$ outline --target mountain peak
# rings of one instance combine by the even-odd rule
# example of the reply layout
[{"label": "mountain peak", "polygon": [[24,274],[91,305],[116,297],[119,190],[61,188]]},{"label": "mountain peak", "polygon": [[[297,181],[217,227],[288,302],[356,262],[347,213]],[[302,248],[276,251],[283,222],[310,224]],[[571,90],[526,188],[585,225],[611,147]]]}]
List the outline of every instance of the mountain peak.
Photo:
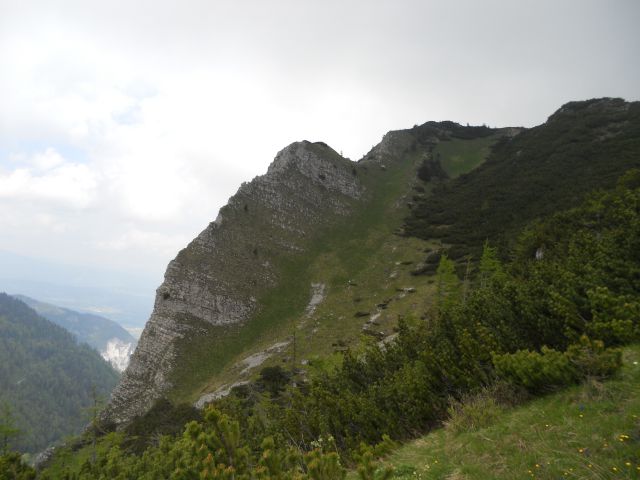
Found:
[{"label": "mountain peak", "polygon": [[324,142],[310,142],[305,140],[290,144],[278,153],[268,169],[266,177],[275,178],[293,171],[299,173],[316,184],[338,192],[349,197],[356,198],[360,195],[360,189],[351,169],[354,163],[343,157]]},{"label": "mountain peak", "polygon": [[627,112],[633,103],[639,102],[627,102],[621,98],[603,97],[601,98],[596,98],[580,101],[572,101],[564,104],[555,112],[549,117],[548,121],[551,122],[563,119],[572,119],[579,116],[605,115],[620,114]]}]

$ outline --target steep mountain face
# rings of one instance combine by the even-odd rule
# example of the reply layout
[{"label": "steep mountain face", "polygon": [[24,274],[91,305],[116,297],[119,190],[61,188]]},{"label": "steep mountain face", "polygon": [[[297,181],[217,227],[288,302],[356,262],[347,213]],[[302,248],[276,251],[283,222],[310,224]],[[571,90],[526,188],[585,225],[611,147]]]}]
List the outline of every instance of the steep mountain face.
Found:
[{"label": "steep mountain face", "polygon": [[103,398],[114,388],[119,376],[100,356],[97,352],[85,344],[79,344],[69,332],[40,316],[24,303],[4,293],[0,293],[0,404],[8,404],[17,428],[23,433],[12,441],[13,447],[24,451],[35,452],[66,436],[79,433],[88,420],[85,409],[93,403],[92,395]]},{"label": "steep mountain face", "polygon": [[[103,417],[120,425],[147,411],[161,397],[200,406],[251,380],[260,366],[280,365],[303,375],[309,364],[357,343],[363,334],[381,342],[392,340],[399,317],[423,314],[432,300],[435,290],[424,255],[444,251],[483,243],[444,235],[456,229],[444,220],[434,230],[425,219],[429,210],[440,216],[460,211],[468,218],[483,218],[486,201],[527,221],[536,217],[537,208],[513,209],[522,200],[534,205],[546,183],[557,185],[552,191],[570,191],[557,178],[575,169],[582,185],[575,197],[602,184],[597,178],[616,178],[639,158],[633,145],[618,156],[614,146],[634,143],[636,104],[606,99],[566,105],[544,125],[528,130],[517,128],[464,127],[452,122],[429,122],[408,130],[391,131],[360,162],[349,162],[323,143],[296,142],[279,153],[265,175],[241,186],[216,219],[169,264],[164,282],[157,291],[154,310],[131,361]],[[566,208],[565,201],[571,195],[555,196],[556,208]],[[457,199],[458,189],[477,184],[475,189]],[[597,155],[582,155],[601,146],[609,147]],[[613,159],[606,164],[598,160],[606,155]],[[504,189],[512,180],[518,187]]]},{"label": "steep mountain face", "polygon": [[48,320],[64,328],[76,336],[79,342],[88,344],[100,352],[101,356],[120,372],[124,371],[134,350],[137,343],[136,339],[117,323],[104,317],[92,314],[82,313],[43,302],[21,295],[14,296],[35,310],[39,314]]},{"label": "steep mountain face", "polygon": [[178,344],[180,340],[206,335],[212,328],[246,323],[258,307],[258,296],[276,284],[281,276],[281,258],[304,250],[309,238],[328,224],[333,217],[347,215],[363,192],[363,187],[349,162],[324,144],[301,142],[289,146],[278,154],[266,174],[242,185],[237,193],[220,212],[218,217],[168,265],[164,282],[158,289],[153,313],[141,337],[137,348],[120,384],[114,393],[106,414],[109,419],[120,423],[146,411],[154,400],[165,394],[172,386],[170,375],[176,364],[182,360]]}]

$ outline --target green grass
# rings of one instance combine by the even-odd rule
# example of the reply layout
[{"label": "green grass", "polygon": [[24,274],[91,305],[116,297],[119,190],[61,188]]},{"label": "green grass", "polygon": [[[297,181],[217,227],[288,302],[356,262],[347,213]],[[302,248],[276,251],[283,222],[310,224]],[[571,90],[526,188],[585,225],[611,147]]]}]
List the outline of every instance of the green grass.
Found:
[{"label": "green grass", "polygon": [[[640,479],[640,345],[624,349],[624,366],[616,378],[600,383],[589,382],[530,402],[522,406],[507,411],[492,424],[475,431],[456,434],[449,429],[439,429],[398,449],[385,461],[396,468],[395,479],[518,479],[523,478],[554,479]],[[356,474],[352,473],[349,478],[356,479]]]},{"label": "green grass", "polygon": [[439,156],[441,164],[446,173],[452,178],[457,177],[462,174],[470,171],[483,163],[490,153],[490,148],[496,141],[499,135],[497,134],[491,136],[478,138],[470,140],[456,139],[441,142],[434,148],[434,156]]}]

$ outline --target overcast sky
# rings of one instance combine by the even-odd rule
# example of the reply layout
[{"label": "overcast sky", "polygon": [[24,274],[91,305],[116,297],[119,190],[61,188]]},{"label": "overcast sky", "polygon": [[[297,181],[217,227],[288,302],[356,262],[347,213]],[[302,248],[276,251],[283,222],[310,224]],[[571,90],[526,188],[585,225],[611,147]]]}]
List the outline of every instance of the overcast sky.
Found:
[{"label": "overcast sky", "polygon": [[640,4],[639,0],[467,1],[328,1],[104,0],[60,1],[0,0],[0,250],[78,265],[99,266],[161,278],[168,261],[209,223],[242,182],[264,173],[277,152],[291,142],[304,139],[325,142],[352,159],[359,159],[388,131],[431,120],[450,120],[495,126],[538,125],[565,101],[602,96],[620,96],[632,101],[640,98]]}]

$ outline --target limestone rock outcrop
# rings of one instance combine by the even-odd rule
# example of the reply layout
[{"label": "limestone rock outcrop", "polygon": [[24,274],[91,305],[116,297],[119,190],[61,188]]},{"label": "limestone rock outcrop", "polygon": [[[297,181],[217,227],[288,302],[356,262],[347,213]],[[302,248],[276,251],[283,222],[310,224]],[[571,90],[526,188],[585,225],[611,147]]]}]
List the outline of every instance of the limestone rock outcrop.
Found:
[{"label": "limestone rock outcrop", "polygon": [[292,144],[278,153],[266,174],[242,185],[238,191],[220,211],[217,219],[211,223],[168,265],[163,283],[157,290],[153,313],[146,325],[129,365],[103,414],[105,420],[120,425],[143,413],[172,387],[172,373],[180,353],[179,340],[199,335],[204,325],[226,325],[247,323],[260,307],[258,295],[278,283],[277,259],[284,255],[304,251],[308,239],[338,216],[347,215],[364,190],[352,163],[324,144],[304,141]]}]

